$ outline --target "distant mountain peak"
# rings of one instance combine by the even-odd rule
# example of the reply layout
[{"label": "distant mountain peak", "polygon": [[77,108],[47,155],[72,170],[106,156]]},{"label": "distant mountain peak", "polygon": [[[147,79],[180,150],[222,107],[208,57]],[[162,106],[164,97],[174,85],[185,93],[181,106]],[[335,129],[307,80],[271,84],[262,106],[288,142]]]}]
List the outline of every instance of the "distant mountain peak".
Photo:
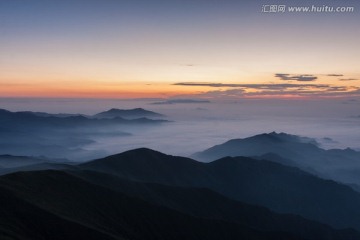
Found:
[{"label": "distant mountain peak", "polygon": [[121,111],[119,112],[128,111],[142,111],[151,112],[149,111],[148,111],[142,108],[126,109],[112,108],[107,111],[104,112],[117,112]]},{"label": "distant mountain peak", "polygon": [[270,142],[279,142],[293,140],[291,141],[297,140],[297,136],[284,133],[271,132],[269,133],[264,133],[260,134],[245,138],[233,139],[230,140],[225,143],[232,144],[236,144],[240,142],[247,141],[256,141],[265,142],[263,141]]},{"label": "distant mountain peak", "polygon": [[174,171],[180,167],[188,166],[189,167],[194,166],[200,164],[204,164],[188,158],[168,155],[151,149],[145,148],[139,148],[137,149],[131,150],[121,153],[113,155],[81,164],[80,166],[90,169],[94,169],[95,168],[101,171],[108,171],[117,174],[121,172],[127,175],[130,173],[125,171],[127,170],[137,172],[140,166],[141,171],[146,175],[155,177],[157,171],[159,171],[165,174],[170,174]]},{"label": "distant mountain peak", "polygon": [[164,115],[151,111],[143,109],[144,108],[124,109],[112,108],[108,110],[94,115],[93,117],[98,118],[114,118],[118,117],[126,119],[147,118],[155,117],[154,118],[164,117]]},{"label": "distant mountain peak", "polygon": [[312,138],[295,135],[282,132],[277,133],[279,132],[272,131],[274,132],[260,134],[249,138],[249,139],[253,138],[254,139],[258,139],[260,138],[278,141],[290,142],[305,143],[307,143],[312,144],[316,146],[319,146],[319,144],[316,140]]},{"label": "distant mountain peak", "polygon": [[216,145],[210,148],[192,155],[193,158],[205,162],[210,162],[225,156],[230,156],[234,157],[239,156],[253,157],[259,159],[264,159],[280,163],[285,165],[298,167],[306,171],[308,171],[324,178],[335,180],[344,183],[360,184],[359,175],[360,170],[359,166],[360,152],[349,148],[345,149],[323,149],[315,139],[311,138],[284,133],[271,132],[261,134],[246,138],[230,140],[222,144]]},{"label": "distant mountain peak", "polygon": [[272,132],[270,133],[265,133],[253,136],[254,137],[249,137],[252,138],[262,138],[272,140],[282,140],[282,137],[288,136],[287,134],[281,133]]},{"label": "distant mountain peak", "polygon": [[108,156],[104,158],[98,159],[86,163],[84,164],[93,163],[105,163],[121,161],[125,159],[130,162],[130,159],[141,160],[141,161],[146,160],[151,158],[164,157],[169,156],[165,154],[148,148],[142,147],[144,148],[139,148],[130,150],[120,153]]},{"label": "distant mountain peak", "polygon": [[264,133],[241,139],[233,139],[219,145],[210,148],[202,152],[194,154],[193,157],[207,162],[216,159],[227,156],[260,156],[269,153],[274,153],[289,159],[303,150],[320,151],[324,150],[318,147],[319,145],[315,139],[311,138],[294,135],[282,132],[278,133],[274,131],[269,133]]},{"label": "distant mountain peak", "polygon": [[167,155],[163,153],[149,148],[144,147],[138,148],[130,150],[114,155],[111,156],[121,155],[138,154],[136,155],[147,154],[152,154],[165,156]]}]

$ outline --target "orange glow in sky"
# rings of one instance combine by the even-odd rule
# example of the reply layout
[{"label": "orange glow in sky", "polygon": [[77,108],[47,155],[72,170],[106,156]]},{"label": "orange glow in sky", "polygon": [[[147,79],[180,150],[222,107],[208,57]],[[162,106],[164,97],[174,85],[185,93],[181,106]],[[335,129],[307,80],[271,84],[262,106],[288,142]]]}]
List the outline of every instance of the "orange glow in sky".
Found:
[{"label": "orange glow in sky", "polygon": [[[228,4],[214,6],[205,2],[183,3],[175,7],[170,4],[165,5],[157,1],[150,6],[144,1],[122,4],[118,0],[105,4],[101,1],[93,1],[93,5],[73,4],[69,1],[57,1],[32,7],[30,3],[13,6],[10,0],[0,10],[1,33],[0,44],[0,97],[95,97],[104,98],[173,97],[186,95],[207,98],[269,96],[342,96],[359,94],[360,84],[360,50],[358,46],[359,32],[359,13],[336,15],[309,15],[304,14],[290,15],[269,15],[259,13],[259,5],[251,2],[233,1]],[[236,87],[232,86],[185,86],[173,85],[182,82],[237,84],[272,84],[275,86]],[[284,87],[283,84],[300,84],[295,87]]]}]

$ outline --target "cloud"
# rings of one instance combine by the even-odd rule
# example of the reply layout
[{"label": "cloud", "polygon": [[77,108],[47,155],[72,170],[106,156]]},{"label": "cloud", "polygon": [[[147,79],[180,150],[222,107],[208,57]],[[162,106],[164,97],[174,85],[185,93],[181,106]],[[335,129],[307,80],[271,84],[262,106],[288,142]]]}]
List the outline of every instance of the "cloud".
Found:
[{"label": "cloud", "polygon": [[341,74],[328,74],[325,76],[334,77],[341,77],[345,75]]},{"label": "cloud", "polygon": [[343,78],[338,80],[343,81],[353,81],[358,80],[360,79],[352,78]]},{"label": "cloud", "polygon": [[194,67],[199,65],[191,63],[190,63],[187,63],[183,64],[179,64],[179,66],[186,67]]},{"label": "cloud", "polygon": [[213,83],[206,83],[186,82],[182,82],[180,83],[176,83],[173,85],[190,86],[197,86],[220,87],[242,88],[263,89],[271,89],[276,90],[290,88],[310,87],[319,88],[326,88],[330,87],[329,85],[325,84],[278,84],[233,84]]},{"label": "cloud", "polygon": [[181,83],[176,83],[172,85],[189,86],[201,86],[218,87],[241,87],[242,84],[230,84],[216,83],[200,82],[179,82]]},{"label": "cloud", "polygon": [[319,78],[313,75],[306,74],[302,75],[295,75],[279,73],[277,73],[276,72],[275,77],[282,79],[280,80],[295,81],[305,82],[310,81],[314,81]]},{"label": "cloud", "polygon": [[[306,96],[329,97],[336,96],[349,97],[353,96],[354,97],[360,95],[360,88],[354,87],[340,86],[336,86],[325,84],[311,84],[307,83],[297,84],[290,83],[278,84],[243,84],[211,83],[205,82],[201,83],[189,82],[181,82],[174,85],[191,86],[204,86],[216,88],[221,88],[218,90],[204,92],[194,96],[200,97],[215,98],[237,98],[241,97],[282,96]],[[220,89],[222,88],[228,88],[226,89]]]},{"label": "cloud", "polygon": [[197,99],[170,99],[168,100],[156,102],[150,103],[155,105],[172,104],[181,104],[198,103],[209,103],[211,102],[207,100]]},{"label": "cloud", "polygon": [[288,89],[270,90],[266,90],[255,92],[245,92],[241,89],[235,89],[220,91],[212,91],[204,93],[200,96],[205,97],[210,97],[215,98],[217,97],[222,98],[229,98],[229,99],[233,98],[242,97],[263,97],[267,96],[278,97],[290,96],[305,97],[310,97],[314,96],[321,97],[346,97],[350,95],[359,95],[359,92],[353,91],[340,91],[342,89],[330,88],[325,90],[319,89],[309,90],[311,89]]}]

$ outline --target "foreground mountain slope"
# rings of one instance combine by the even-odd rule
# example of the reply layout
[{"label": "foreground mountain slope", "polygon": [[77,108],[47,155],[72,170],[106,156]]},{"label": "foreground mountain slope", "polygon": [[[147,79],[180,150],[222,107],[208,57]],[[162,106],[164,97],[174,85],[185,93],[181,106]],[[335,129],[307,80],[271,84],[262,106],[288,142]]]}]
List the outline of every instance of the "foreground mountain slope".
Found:
[{"label": "foreground mountain slope", "polygon": [[[247,187],[252,180],[239,170],[245,169],[249,176],[255,176],[252,165],[267,177],[267,170],[280,177],[277,167],[289,168],[275,163],[250,159],[224,159],[208,164],[197,162],[186,158],[169,156],[149,149],[138,149],[117,155],[69,168],[66,172],[53,170],[21,172],[0,176],[0,193],[0,200],[3,204],[0,208],[0,237],[7,236],[11,239],[50,239],[47,229],[56,229],[56,225],[69,225],[68,229],[82,235],[84,227],[95,236],[105,235],[96,239],[253,239],[288,239],[341,240],[360,239],[360,234],[352,229],[336,230],[328,226],[293,215],[274,213],[265,208],[248,204],[233,200],[242,198],[246,201],[260,205],[256,193],[265,192],[261,197],[267,196],[276,199],[280,192],[275,191],[273,196],[266,190],[256,191],[262,184],[255,183],[253,188]],[[291,167],[286,173],[309,175]],[[98,170],[82,170],[94,165],[98,166]],[[30,218],[19,215],[13,215],[14,211],[27,214]],[[270,178],[266,177],[260,181],[275,182]],[[258,162],[272,165],[264,168]],[[207,182],[212,185],[196,187],[196,184],[203,185]],[[39,222],[30,222],[32,217],[37,218]],[[32,232],[33,223],[37,224],[36,229]],[[289,180],[289,185],[298,186]],[[223,193],[226,197],[209,189]],[[287,200],[282,202],[289,208]],[[249,195],[251,199],[246,199],[244,195]],[[280,190],[286,189],[280,184]],[[244,184],[241,189],[237,184]],[[245,193],[237,192],[238,188]],[[145,178],[152,181],[144,182]],[[254,188],[256,194],[251,194]]]},{"label": "foreground mountain slope", "polygon": [[0,239],[8,240],[12,239],[23,240],[21,239],[32,240],[45,239],[62,240],[66,239],[71,240],[85,239],[94,240],[102,239],[107,240],[115,239],[108,235],[92,229],[84,225],[58,216],[42,209],[18,197],[13,192],[1,187],[0,190],[0,200],[1,204],[0,209]]},{"label": "foreground mountain slope", "polygon": [[186,158],[169,156],[149,149],[139,149],[82,164],[78,167],[85,169],[103,172],[138,181],[157,183],[174,186],[208,188],[233,199],[263,206],[280,213],[291,213],[332,225],[341,228],[352,227],[360,229],[360,194],[349,187],[332,181],[324,180],[295,168],[268,161],[261,161],[243,157],[231,158],[225,158],[209,163],[202,163]]},{"label": "foreground mountain slope", "polygon": [[167,207],[194,216],[202,218],[224,220],[230,222],[235,222],[248,227],[259,230],[269,232],[286,232],[307,239],[315,239],[319,240],[324,239],[353,239],[360,238],[360,234],[352,230],[335,230],[324,224],[310,221],[298,216],[292,215],[277,214],[262,207],[247,204],[232,200],[205,188],[189,188],[170,186],[160,184],[137,182],[129,181],[113,175],[90,171],[71,171],[70,173],[96,184],[154,204]]},{"label": "foreground mountain slope", "polygon": [[[37,213],[39,208],[47,213],[92,229],[89,233],[93,232],[102,233],[106,236],[111,236],[115,239],[180,239],[251,239],[257,240],[266,239],[303,239],[286,233],[274,232],[263,232],[232,222],[210,219],[199,218],[178,212],[161,206],[157,206],[146,202],[100,186],[92,184],[67,173],[49,170],[37,172],[21,172],[0,177],[0,189],[10,193],[16,196],[15,201],[19,200],[27,202],[37,209],[23,209],[22,205],[15,202],[15,205],[9,208],[0,208],[6,215],[1,216],[11,216],[14,207],[19,211],[28,211],[30,216]],[[15,229],[13,235],[8,234],[14,238],[14,234],[19,233],[15,230],[20,227],[17,216],[13,216],[13,222],[11,226]],[[36,228],[55,227],[51,222],[45,223],[41,222]],[[45,235],[40,235],[38,239],[54,239]],[[30,218],[23,218],[24,225],[33,220]],[[33,233],[24,233],[24,240]],[[9,220],[1,219],[2,223]],[[1,200],[7,202],[6,198]],[[108,239],[99,237],[97,239]],[[76,232],[76,228],[71,230]],[[8,200],[10,205],[12,201]]]}]

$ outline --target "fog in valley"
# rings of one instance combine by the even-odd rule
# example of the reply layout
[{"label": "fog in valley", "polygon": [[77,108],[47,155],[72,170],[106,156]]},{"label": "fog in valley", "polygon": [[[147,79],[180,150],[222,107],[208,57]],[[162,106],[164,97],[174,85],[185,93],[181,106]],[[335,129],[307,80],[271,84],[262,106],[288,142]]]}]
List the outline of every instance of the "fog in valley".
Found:
[{"label": "fog in valley", "polygon": [[[179,101],[174,100],[154,105],[163,99],[108,100],[90,99],[1,99],[1,108],[14,112],[19,111],[45,112],[54,114],[62,113],[92,115],[112,108],[123,109],[141,108],[165,115],[161,118],[169,121],[158,124],[112,124],[100,123],[85,130],[79,126],[62,129],[41,128],[38,132],[29,132],[30,136],[23,136],[15,139],[3,138],[1,142],[0,154],[42,156],[54,158],[65,158],[77,161],[83,161],[141,147],[146,147],[161,151],[168,154],[187,156],[234,138],[245,138],[253,135],[275,131],[314,138],[320,143],[322,148],[350,148],[359,150],[360,134],[360,108],[358,99],[296,100],[251,99],[219,101],[199,101],[195,100]],[[45,144],[53,147],[38,148],[35,153],[34,148],[25,141],[41,142],[39,135],[43,135],[42,131],[49,131]],[[6,141],[18,141],[18,146],[6,147]],[[27,145],[32,149],[26,150]]]},{"label": "fog in valley", "polygon": [[[275,212],[295,214],[339,228],[351,227],[359,229],[360,202],[353,199],[360,199],[360,119],[359,99],[288,100],[260,99],[227,100],[173,99],[98,100],[94,99],[1,99],[0,120],[0,177],[6,181],[19,175],[21,182],[10,186],[25,186],[30,183],[30,190],[41,186],[41,190],[30,191],[30,200],[37,193],[60,186],[55,192],[65,192],[70,189],[69,196],[88,196],[89,192],[83,190],[89,189],[95,193],[89,200],[100,201],[99,207],[106,205],[113,199],[116,207],[119,200],[98,193],[97,187],[104,186],[107,194],[112,191],[110,185],[117,191],[129,191],[130,196],[154,196],[152,186],[162,193],[156,201],[173,204],[173,200],[181,199],[189,195],[187,206],[203,205],[214,200],[231,214],[235,212],[227,205],[230,198],[250,204],[267,207]],[[76,202],[80,208],[88,201],[76,199],[69,201],[70,210]],[[246,210],[248,206],[243,208],[258,224],[259,213]],[[211,205],[203,211],[206,216],[220,205]],[[296,218],[295,225],[303,235],[303,218],[299,224]],[[31,185],[32,181],[25,180],[32,177],[42,184]],[[219,200],[219,195],[208,194],[214,191],[225,196]],[[84,185],[84,179],[96,185]],[[158,209],[155,214],[150,214],[151,219],[159,215]],[[135,206],[128,211],[133,217]],[[266,218],[273,220],[267,209]],[[192,159],[170,156],[171,155],[184,156]],[[74,181],[75,176],[80,177],[80,182]],[[121,182],[128,177],[132,182]],[[173,199],[163,200],[164,195]],[[78,188],[68,188],[71,184]],[[244,216],[241,212],[235,216]],[[356,239],[344,237],[339,239]],[[320,201],[322,208],[317,207]],[[144,194],[136,195],[144,190]],[[279,226],[285,225],[280,221]]]}]

